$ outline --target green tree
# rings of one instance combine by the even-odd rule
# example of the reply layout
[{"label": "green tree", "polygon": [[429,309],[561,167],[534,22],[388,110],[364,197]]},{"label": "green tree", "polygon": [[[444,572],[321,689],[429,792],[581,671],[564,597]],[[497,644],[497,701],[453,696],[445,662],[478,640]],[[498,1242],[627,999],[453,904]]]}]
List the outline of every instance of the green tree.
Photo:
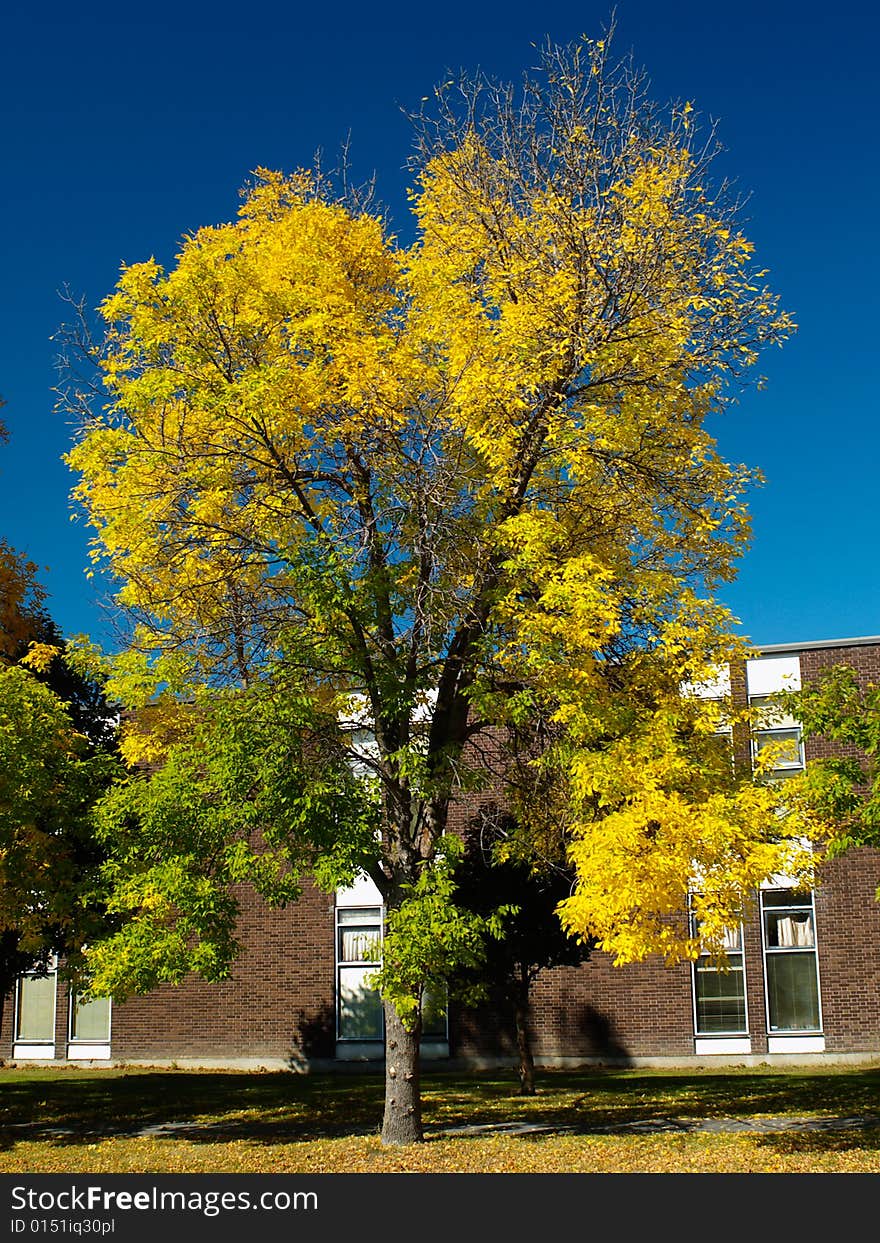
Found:
[{"label": "green tree", "polygon": [[70,971],[77,967],[83,946],[104,931],[99,879],[100,852],[92,829],[91,814],[95,801],[109,784],[116,761],[110,752],[96,752],[76,729],[61,699],[25,668],[0,663],[0,1012],[20,972],[42,969],[52,954],[65,954]]},{"label": "green tree", "polygon": [[[767,789],[711,791],[687,748],[719,727],[719,706],[681,697],[682,682],[700,682],[737,650],[730,618],[710,594],[732,571],[749,529],[742,495],[751,473],[721,460],[704,420],[725,406],[763,345],[782,341],[792,326],[756,269],[732,205],[710,189],[711,143],[697,137],[691,107],[655,109],[630,67],[612,64],[602,41],[548,49],[521,96],[478,79],[439,92],[434,122],[422,118],[414,193],[418,240],[403,249],[368,206],[339,199],[318,175],[262,173],[235,221],[188,236],[168,273],[153,260],[128,267],[103,307],[102,403],[81,402],[82,434],[70,457],[81,502],[134,625],[107,686],[136,715],[122,744],[129,761],[164,765],[161,774],[132,780],[109,806],[136,829],[121,837],[116,899],[125,927],[100,956],[141,986],[197,968],[219,975],[235,950],[225,897],[227,828],[235,834],[235,876],[253,875],[273,900],[285,901],[303,865],[336,885],[362,866],[382,892],[391,929],[383,972],[386,1037],[385,1143],[421,1139],[418,1055],[422,988],[437,961],[406,956],[401,935],[414,909],[436,919],[446,883],[449,802],[484,781],[480,738],[531,720],[553,727],[549,763],[567,794],[564,828],[581,850],[570,927],[627,960],[659,949],[671,957],[696,951],[665,919],[699,869],[706,897],[700,926],[719,937],[745,892],[769,871],[799,868],[793,819],[776,820]],[[186,736],[204,719],[206,766],[230,711],[282,722],[253,789],[219,757],[215,788],[206,790]],[[181,763],[190,767],[175,796],[190,815],[189,782],[206,794],[179,849],[156,805]],[[637,857],[640,892],[595,884],[596,867],[622,870]],[[450,917],[440,957],[471,952],[474,928]],[[261,835],[279,850],[277,873],[260,880]],[[256,831],[247,841],[232,826],[227,790]],[[332,812],[337,799],[352,804],[352,817]]]},{"label": "green tree", "polygon": [[13,658],[25,664],[38,680],[48,687],[63,704],[75,730],[86,738],[91,749],[108,753],[117,753],[119,725],[119,710],[107,700],[101,676],[94,676],[76,667],[76,660],[58,626],[50,616],[42,611],[31,615],[28,622],[27,636],[18,646]]},{"label": "green tree", "polygon": [[61,658],[65,642],[45,609],[45,593],[35,578],[36,567],[5,543],[0,543],[0,1022],[5,1001],[20,973],[45,967],[52,954],[66,954],[71,971],[77,967],[84,942],[98,937],[102,908],[96,889],[101,855],[89,816],[95,800],[109,786],[114,770],[115,716],[97,683],[72,671]]},{"label": "green tree", "polygon": [[836,754],[812,760],[793,788],[830,828],[827,849],[831,857],[857,846],[880,847],[880,685],[864,680],[851,666],[837,665],[823,672],[817,680],[785,696],[786,709],[799,718],[805,738],[821,738],[833,743]]}]

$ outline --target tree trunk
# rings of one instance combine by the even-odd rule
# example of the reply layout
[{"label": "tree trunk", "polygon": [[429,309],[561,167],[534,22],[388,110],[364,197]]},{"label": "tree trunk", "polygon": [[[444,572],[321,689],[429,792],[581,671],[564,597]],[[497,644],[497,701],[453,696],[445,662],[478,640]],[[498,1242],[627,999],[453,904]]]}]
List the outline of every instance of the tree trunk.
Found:
[{"label": "tree trunk", "polygon": [[398,1146],[421,1142],[423,1138],[421,1113],[419,1056],[421,1028],[421,1014],[412,1032],[405,1028],[394,1006],[388,1001],[384,1002],[385,1023],[385,1107],[381,1139],[384,1144]]},{"label": "tree trunk", "polygon": [[518,993],[515,1005],[515,1019],[517,1046],[519,1057],[520,1095],[535,1095],[534,1070],[534,1063],[528,1026],[529,1010],[529,986],[525,984]]},{"label": "tree trunk", "polygon": [[[0,935],[0,1033],[2,1033],[3,1023],[5,1015],[7,999],[12,995],[17,977],[20,972],[26,965],[26,959],[17,952],[20,938],[17,932],[9,930]],[[0,1058],[2,1058],[2,1046],[0,1046]],[[15,1024],[13,1022],[13,1036]]]}]

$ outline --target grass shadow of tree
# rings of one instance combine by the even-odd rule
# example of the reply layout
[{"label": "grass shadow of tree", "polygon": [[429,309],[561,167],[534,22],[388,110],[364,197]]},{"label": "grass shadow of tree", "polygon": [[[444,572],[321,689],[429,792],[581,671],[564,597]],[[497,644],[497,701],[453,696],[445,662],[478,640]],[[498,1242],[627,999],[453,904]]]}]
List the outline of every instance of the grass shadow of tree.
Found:
[{"label": "grass shadow of tree", "polygon": [[[270,1145],[376,1133],[381,1117],[384,1084],[380,1072],[314,1074],[128,1070],[99,1074],[87,1071],[17,1078],[0,1070],[0,1149],[9,1149],[21,1140],[41,1138],[59,1146],[148,1133],[202,1143],[245,1142]],[[758,1071],[659,1073],[595,1069],[578,1073],[545,1071],[535,1097],[518,1096],[514,1075],[427,1070],[424,1076],[425,1121],[432,1136],[461,1127],[506,1127],[513,1123],[587,1133],[610,1133],[640,1123],[781,1115],[801,1116],[821,1112],[843,1118],[874,1114],[880,1094],[880,1071],[773,1073]],[[797,1137],[820,1150],[858,1141],[856,1131],[806,1133]],[[873,1151],[880,1142],[880,1132],[866,1128],[864,1141]],[[791,1135],[761,1137],[762,1142],[784,1146]]]}]

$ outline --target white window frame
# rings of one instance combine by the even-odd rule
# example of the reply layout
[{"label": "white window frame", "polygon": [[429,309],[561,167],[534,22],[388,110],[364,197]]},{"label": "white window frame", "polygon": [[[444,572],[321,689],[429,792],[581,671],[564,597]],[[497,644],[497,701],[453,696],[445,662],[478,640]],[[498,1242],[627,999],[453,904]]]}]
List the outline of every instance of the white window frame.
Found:
[{"label": "white window frame", "polygon": [[[378,911],[381,919],[381,935],[384,940],[386,909],[381,900],[381,892],[365,873],[359,873],[352,886],[336,890],[334,917],[334,1023],[336,1057],[343,1060],[366,1060],[383,1056],[385,1035],[384,1007],[381,1014],[381,1037],[366,1038],[340,1035],[340,965],[358,965],[346,960],[340,960],[340,912],[354,908]],[[442,1059],[449,1056],[449,1024],[448,1008],[444,1014],[444,1034],[422,1035],[421,1050],[422,1057],[428,1059]],[[370,965],[378,969],[382,961],[370,960]]]},{"label": "white window frame", "polygon": [[[744,930],[741,922],[739,926],[740,949],[738,953],[742,961],[742,970],[744,1013],[744,1028],[740,1030],[701,1032],[698,1026],[697,995],[697,970],[699,959],[691,962],[691,985],[693,1028],[695,1039],[702,1043],[716,1040],[745,1039],[750,1037],[750,1025],[745,957]],[[692,935],[697,936],[697,921],[691,911],[690,918]],[[700,958],[709,957],[708,952],[701,951]]]},{"label": "white window frame", "polygon": [[[752,727],[750,738],[752,766],[756,767],[760,749],[759,740],[773,735],[786,734],[795,734],[798,752],[798,761],[780,761],[769,772],[770,776],[783,773],[790,774],[805,771],[805,758],[803,732],[800,724],[793,716],[771,712],[766,724]],[[758,708],[773,696],[767,694],[749,695],[749,709]]]},{"label": "white window frame", "polygon": [[[55,1059],[55,1036],[57,1021],[58,959],[53,955],[49,958],[46,972],[32,970],[22,973],[17,977],[14,1002],[13,1041],[13,1055],[14,1059],[45,1058]],[[37,1040],[20,1037],[19,1029],[22,981],[29,978],[36,979],[52,978],[54,984],[53,993],[52,1022],[52,1038],[47,1040]]]},{"label": "white window frame", "polygon": [[[341,971],[344,967],[363,966],[378,970],[381,966],[381,949],[384,939],[385,907],[365,903],[361,906],[344,906],[336,905],[334,920],[336,986],[335,991],[335,1027],[336,1041],[342,1043],[360,1043],[380,1045],[384,1042],[384,1010],[381,1015],[380,1034],[376,1037],[346,1036],[341,1033],[341,1005],[342,1001],[341,978]],[[341,929],[352,926],[340,920],[340,912],[354,909],[375,912],[375,925],[378,931],[379,958],[366,960],[349,960],[341,958]],[[372,926],[374,922],[365,920]]]},{"label": "white window frame", "polygon": [[[785,1047],[790,1047],[790,1042],[802,1040],[809,1043],[812,1038],[824,1038],[824,1021],[822,1005],[822,992],[819,959],[819,942],[814,893],[810,891],[808,897],[812,921],[813,947],[769,947],[767,944],[765,910],[805,909],[808,905],[806,901],[790,903],[790,907],[765,907],[765,892],[794,893],[798,891],[775,886],[762,888],[760,892],[760,915],[766,1026],[768,1040],[784,1042]],[[784,955],[793,953],[812,954],[816,975],[818,1018],[819,1027],[807,1029],[783,1029],[771,1027],[770,1004],[767,963],[768,955]],[[782,1050],[770,1048],[770,1052]]]},{"label": "white window frame", "polygon": [[78,996],[75,990],[71,987],[68,996],[67,1060],[106,1060],[110,1058],[110,1052],[112,1036],[112,998],[106,998],[108,1007],[107,1026],[107,1038],[100,1040],[78,1038],[74,1034],[74,1019]]},{"label": "white window frame", "polygon": [[798,759],[794,761],[782,759],[777,761],[772,769],[768,770],[772,774],[784,772],[794,773],[803,771],[805,767],[804,748],[802,732],[799,726],[783,726],[754,730],[751,738],[753,767],[757,765],[759,753],[761,749],[760,740],[772,740],[773,736],[784,735],[794,735],[798,751]]}]

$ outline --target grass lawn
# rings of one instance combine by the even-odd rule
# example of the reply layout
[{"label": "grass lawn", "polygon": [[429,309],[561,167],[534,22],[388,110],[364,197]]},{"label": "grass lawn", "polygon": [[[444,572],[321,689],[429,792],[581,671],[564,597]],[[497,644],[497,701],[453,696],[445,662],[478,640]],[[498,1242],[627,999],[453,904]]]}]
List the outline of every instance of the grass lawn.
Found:
[{"label": "grass lawn", "polygon": [[[236,1173],[445,1172],[880,1172],[880,1124],[813,1131],[710,1133],[687,1129],[708,1119],[736,1120],[880,1117],[880,1066],[815,1070],[767,1068],[715,1071],[601,1070],[541,1073],[535,1098],[519,1098],[512,1073],[427,1073],[423,1082],[427,1143],[402,1150],[383,1150],[378,1138],[383,1092],[382,1078],[374,1074],[303,1075],[141,1069],[0,1068],[0,1173],[111,1172]],[[549,1129],[518,1133],[497,1129],[524,1123]],[[652,1130],[653,1124],[672,1119],[679,1130]],[[456,1135],[459,1127],[486,1128],[476,1133]]]}]

